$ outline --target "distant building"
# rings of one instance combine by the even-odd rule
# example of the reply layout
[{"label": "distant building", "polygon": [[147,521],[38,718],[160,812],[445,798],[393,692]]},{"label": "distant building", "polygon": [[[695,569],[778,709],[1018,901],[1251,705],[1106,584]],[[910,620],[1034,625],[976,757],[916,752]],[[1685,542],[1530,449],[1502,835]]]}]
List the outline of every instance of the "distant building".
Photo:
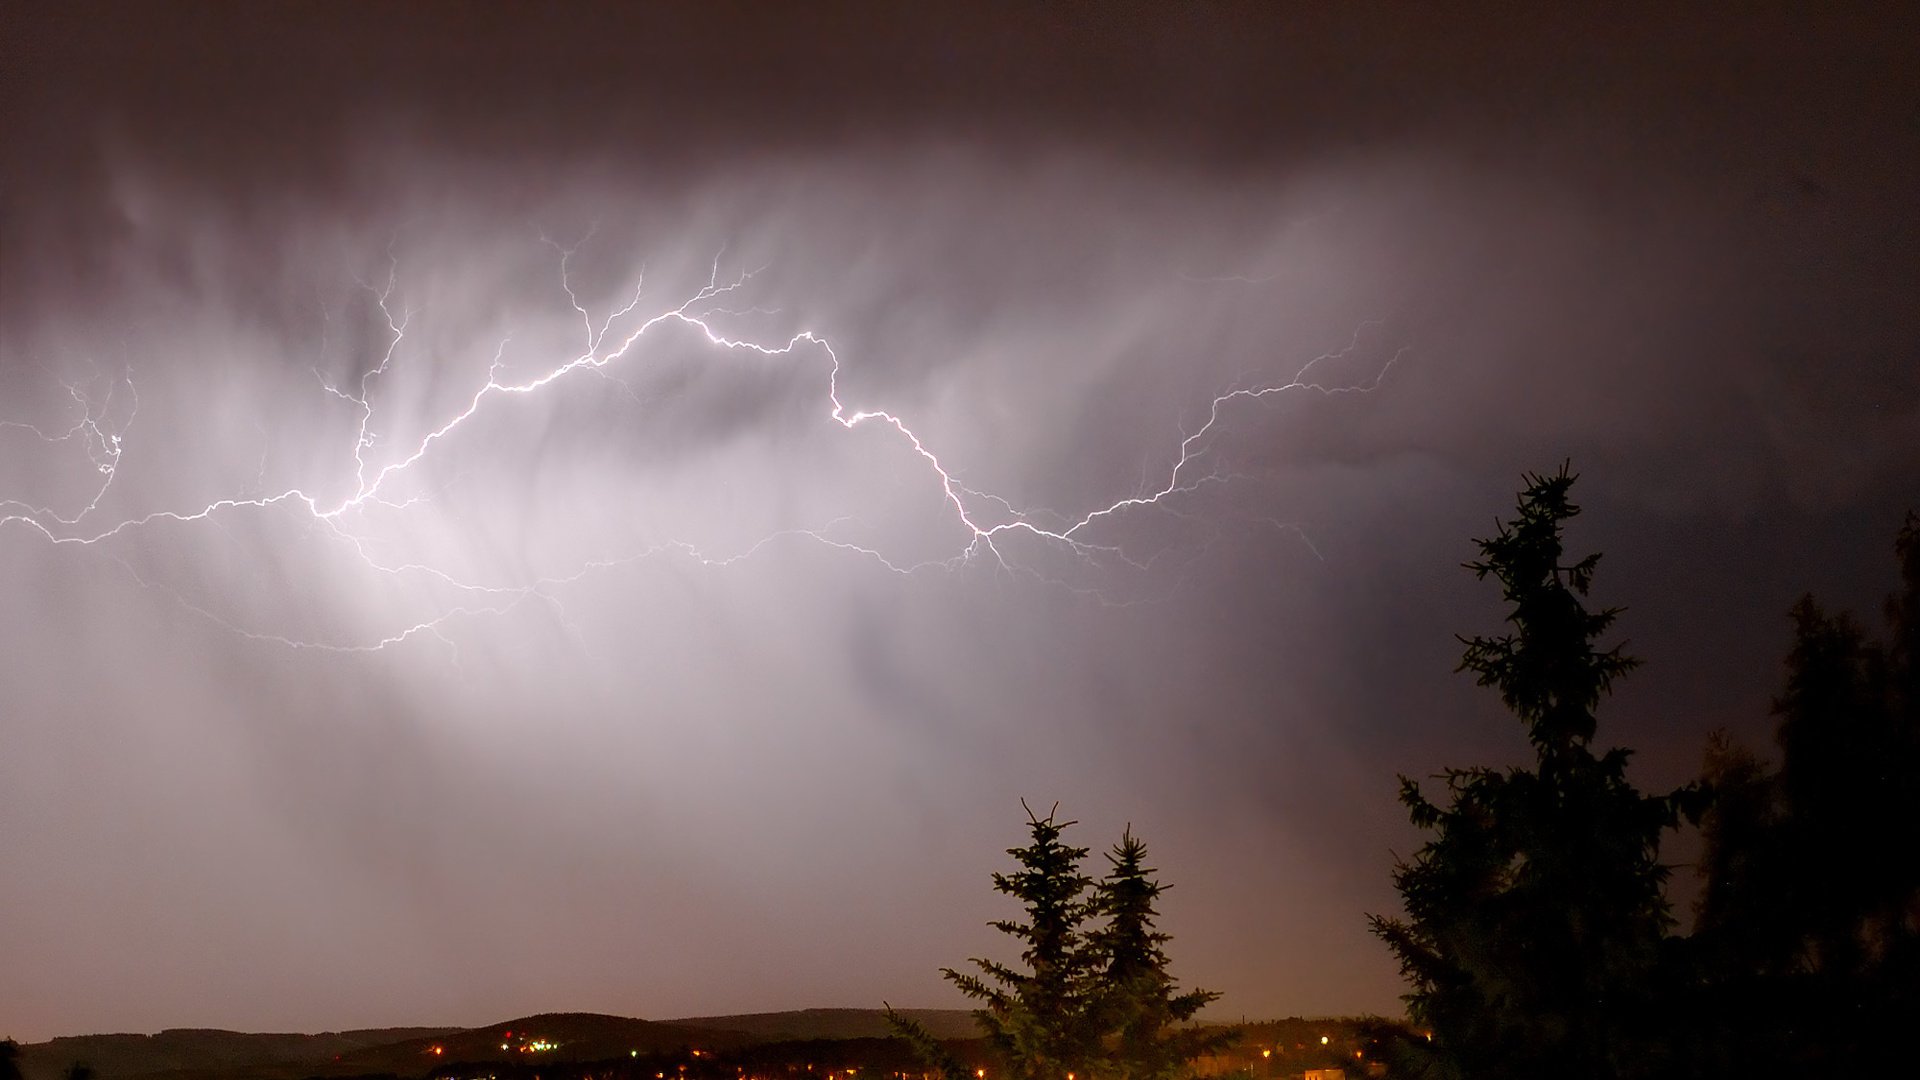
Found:
[{"label": "distant building", "polygon": [[1346,1075],[1344,1069],[1333,1068],[1329,1069],[1318,1069],[1306,1070],[1303,1075],[1303,1080],[1345,1080]]}]

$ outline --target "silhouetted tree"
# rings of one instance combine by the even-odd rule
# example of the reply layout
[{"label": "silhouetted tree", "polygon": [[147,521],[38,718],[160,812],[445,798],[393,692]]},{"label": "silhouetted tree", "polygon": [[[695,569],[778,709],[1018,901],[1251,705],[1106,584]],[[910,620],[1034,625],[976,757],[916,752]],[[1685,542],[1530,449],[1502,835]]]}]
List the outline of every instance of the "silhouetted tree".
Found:
[{"label": "silhouetted tree", "polygon": [[[1022,943],[1021,968],[975,957],[979,975],[943,968],[943,975],[984,1007],[974,1014],[1013,1080],[1171,1080],[1186,1073],[1193,1059],[1235,1039],[1236,1032],[1201,1029],[1191,1023],[1198,1011],[1219,996],[1208,990],[1179,991],[1163,947],[1171,937],[1157,928],[1155,901],[1165,889],[1146,862],[1146,847],[1128,828],[1109,854],[1110,871],[1098,884],[1079,870],[1088,850],[1063,842],[1063,831],[1076,822],[1057,820],[1058,805],[1043,819],[1023,804],[1028,813],[1029,845],[1007,850],[1019,863],[1019,872],[993,874],[995,889],[1022,902],[1026,921],[1000,920],[990,924]],[[949,1080],[966,1080],[967,1073],[951,1053],[922,1026],[888,1009],[888,1021],[925,1063]]]},{"label": "silhouetted tree", "polygon": [[1711,734],[1703,761],[1702,784],[1711,799],[1701,821],[1702,847],[1698,868],[1704,882],[1695,906],[1696,918],[1691,942],[1702,961],[1715,970],[1743,969],[1756,974],[1774,974],[1791,967],[1787,908],[1783,902],[1790,883],[1781,878],[1782,865],[1769,849],[1780,832],[1778,779],[1754,753],[1721,732]]},{"label": "silhouetted tree", "polygon": [[890,1004],[882,1001],[886,1020],[896,1037],[903,1039],[922,1063],[945,1080],[973,1080],[973,1075],[953,1053],[920,1022],[901,1015],[891,1008]]},{"label": "silhouetted tree", "polygon": [[1186,1073],[1194,1059],[1234,1041],[1234,1031],[1198,1028],[1190,1023],[1202,1008],[1219,997],[1219,993],[1197,989],[1179,992],[1163,947],[1172,937],[1156,928],[1155,900],[1167,887],[1153,878],[1156,871],[1145,865],[1146,847],[1129,829],[1106,856],[1112,867],[1096,888],[1096,909],[1107,924],[1089,934],[1087,939],[1104,973],[1100,1025],[1107,1034],[1100,1075],[1118,1080],[1170,1080]]},{"label": "silhouetted tree", "polygon": [[1480,578],[1496,578],[1510,609],[1506,635],[1470,638],[1460,667],[1497,692],[1524,726],[1535,753],[1535,768],[1446,770],[1447,806],[1429,801],[1416,781],[1401,777],[1401,797],[1414,823],[1434,836],[1393,875],[1406,909],[1406,919],[1371,917],[1372,928],[1393,950],[1410,985],[1409,1015],[1433,1037],[1413,1044],[1429,1074],[1485,1080],[1632,1076],[1657,1073],[1665,1066],[1657,1009],[1665,941],[1671,920],[1662,889],[1667,872],[1656,857],[1660,837],[1691,804],[1691,788],[1666,796],[1644,796],[1626,778],[1627,750],[1592,751],[1597,703],[1638,661],[1595,643],[1612,627],[1619,609],[1588,610],[1585,602],[1600,555],[1564,560],[1562,526],[1580,512],[1568,497],[1575,478],[1564,466],[1552,476],[1527,475],[1514,520],[1478,543],[1482,558],[1466,565]]},{"label": "silhouetted tree", "polygon": [[1899,734],[1887,683],[1886,656],[1847,615],[1829,616],[1807,597],[1794,608],[1795,646],[1789,657],[1786,688],[1774,707],[1780,721],[1777,738],[1782,752],[1779,786],[1784,811],[1782,837],[1802,885],[1793,890],[1797,961],[1808,970],[1853,973],[1869,962],[1875,939],[1891,921],[1899,900],[1901,870],[1912,859],[1890,858],[1887,843],[1913,839],[1910,813],[1902,813],[1911,795],[1888,782],[1898,776]]},{"label": "silhouetted tree", "polygon": [[0,1080],[21,1080],[21,1072],[19,1064],[19,1044],[11,1038],[0,1040]]},{"label": "silhouetted tree", "polygon": [[972,958],[981,975],[944,969],[942,974],[968,996],[985,1005],[975,1013],[992,1044],[1004,1059],[1015,1080],[1060,1080],[1072,1071],[1085,1076],[1099,1055],[1101,1031],[1095,993],[1096,957],[1086,941],[1086,923],[1095,906],[1085,895],[1092,881],[1079,870],[1088,849],[1064,844],[1061,833],[1076,822],[1058,822],[1057,807],[1043,820],[1028,808],[1030,844],[1008,850],[1021,867],[1015,874],[994,873],[994,888],[1022,902],[1027,921],[999,920],[990,924],[1021,942],[1023,970],[992,960]]},{"label": "silhouetted tree", "polygon": [[1702,894],[1693,945],[1718,1041],[1712,1057],[1733,1070],[1840,1069],[1879,1065],[1893,1057],[1896,1026],[1920,1004],[1920,815],[1913,802],[1920,775],[1920,520],[1910,514],[1894,545],[1901,585],[1885,604],[1890,640],[1875,643],[1850,616],[1828,614],[1808,595],[1791,609],[1794,632],[1782,693],[1774,701],[1781,766],[1771,773],[1751,754],[1724,741],[1710,747],[1705,778],[1715,803],[1703,822]]}]

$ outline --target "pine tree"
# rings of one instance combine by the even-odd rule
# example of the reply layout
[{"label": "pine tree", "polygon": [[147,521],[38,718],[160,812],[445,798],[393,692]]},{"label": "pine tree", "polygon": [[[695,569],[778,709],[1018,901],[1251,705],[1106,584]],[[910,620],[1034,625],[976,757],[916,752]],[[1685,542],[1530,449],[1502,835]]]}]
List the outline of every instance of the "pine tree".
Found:
[{"label": "pine tree", "polygon": [[1155,900],[1167,888],[1154,878],[1155,870],[1145,865],[1146,848],[1129,827],[1106,857],[1112,865],[1096,891],[1098,912],[1107,919],[1106,925],[1088,936],[1103,971],[1104,983],[1100,1006],[1102,1028],[1108,1033],[1100,1076],[1120,1080],[1169,1080],[1186,1074],[1193,1059],[1221,1048],[1235,1039],[1234,1031],[1190,1026],[1199,1010],[1219,997],[1219,993],[1197,989],[1181,992],[1168,970],[1169,960],[1163,947],[1172,937],[1156,928]]},{"label": "pine tree", "polygon": [[1401,796],[1413,823],[1435,835],[1393,875],[1406,907],[1406,919],[1371,917],[1372,928],[1395,953],[1412,990],[1406,997],[1413,1022],[1432,1031],[1432,1043],[1417,1045],[1431,1074],[1486,1080],[1631,1076],[1661,1068],[1661,1049],[1651,1036],[1665,939],[1671,920],[1661,889],[1667,872],[1656,857],[1660,836],[1692,801],[1688,789],[1662,798],[1643,795],[1625,778],[1628,750],[1593,753],[1597,705],[1615,681],[1638,664],[1621,649],[1596,647],[1618,616],[1618,609],[1589,610],[1585,602],[1600,555],[1564,562],[1562,526],[1580,512],[1568,497],[1575,478],[1564,466],[1555,476],[1527,475],[1516,518],[1479,543],[1482,559],[1466,564],[1478,577],[1498,580],[1509,607],[1509,634],[1467,639],[1461,667],[1495,690],[1524,726],[1535,753],[1534,769],[1451,769],[1442,774],[1451,803],[1443,807],[1427,799],[1417,782],[1401,777]]},{"label": "pine tree", "polygon": [[1027,921],[999,920],[990,924],[1021,942],[1024,970],[992,960],[972,958],[981,975],[943,969],[943,975],[969,997],[985,1005],[975,1013],[990,1041],[1011,1069],[1011,1080],[1064,1080],[1070,1073],[1085,1076],[1100,1054],[1100,1020],[1095,1004],[1095,955],[1086,942],[1085,925],[1095,906],[1085,895],[1092,882],[1079,868],[1089,849],[1064,844],[1061,833],[1076,821],[1056,822],[1057,805],[1044,820],[1023,804],[1029,816],[1030,845],[1008,850],[1022,868],[1014,874],[994,873],[994,888],[1023,904]]}]

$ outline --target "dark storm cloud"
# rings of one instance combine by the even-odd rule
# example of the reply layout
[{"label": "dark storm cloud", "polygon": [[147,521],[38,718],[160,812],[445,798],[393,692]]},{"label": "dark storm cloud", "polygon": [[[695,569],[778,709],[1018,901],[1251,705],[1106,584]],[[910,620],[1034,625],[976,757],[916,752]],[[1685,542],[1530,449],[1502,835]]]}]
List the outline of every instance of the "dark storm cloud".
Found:
[{"label": "dark storm cloud", "polygon": [[[776,344],[807,328],[834,343],[846,405],[896,411],[965,485],[1068,520],[1158,486],[1217,393],[1311,375],[1372,393],[1230,402],[1190,476],[1218,482],[1091,529],[1150,568],[1144,572],[1009,536],[1008,561],[906,575],[783,530],[807,529],[908,562],[949,557],[966,542],[925,465],[879,424],[845,433],[827,418],[825,351],[723,352],[666,323],[624,364],[487,406],[382,494],[430,501],[358,520],[366,551],[503,588],[567,578],[506,605],[425,574],[382,575],[293,503],[145,527],[88,549],[1,525],[1,857],[0,1010],[19,1036],[178,1024],[307,1028],[485,1019],[576,1006],[654,1016],[826,1004],[949,1003],[934,970],[993,948],[986,874],[1017,833],[1017,797],[1058,798],[1099,846],[1131,820],[1167,874],[1177,969],[1243,1014],[1392,1010],[1394,971],[1359,915],[1390,908],[1389,852],[1415,843],[1392,801],[1395,774],[1512,757],[1518,731],[1450,671],[1456,634],[1494,626],[1496,600],[1456,568],[1525,470],[1572,457],[1584,471],[1581,544],[1608,551],[1601,586],[1648,665],[1609,720],[1651,783],[1681,780],[1714,725],[1761,735],[1779,613],[1801,588],[1871,603],[1897,515],[1920,487],[1913,66],[1909,14],[1714,17],[1070,7],[950,15],[865,5],[762,11],[219,6],[20,10],[8,16],[0,306],[0,420],[60,428],[112,388],[126,450],[98,521],[300,488],[326,503],[352,494],[356,407],[328,394],[378,367],[401,317],[407,334],[377,386],[376,464],[457,414],[491,370],[524,380],[584,347],[559,264],[596,320],[633,298],[658,312],[716,279],[743,287],[701,308],[724,332]],[[75,513],[99,482],[83,446],[0,428],[0,496]],[[493,606],[377,652],[336,654],[246,636],[363,646],[457,608]],[[741,561],[704,567],[668,541]]]}]

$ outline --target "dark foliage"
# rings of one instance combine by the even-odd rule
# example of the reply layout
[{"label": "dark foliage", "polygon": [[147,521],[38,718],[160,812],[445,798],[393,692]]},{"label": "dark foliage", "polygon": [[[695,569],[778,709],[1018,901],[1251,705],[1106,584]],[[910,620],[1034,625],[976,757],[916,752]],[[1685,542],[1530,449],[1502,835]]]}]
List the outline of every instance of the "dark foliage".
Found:
[{"label": "dark foliage", "polygon": [[1704,823],[1703,890],[1692,951],[1706,1033],[1699,1050],[1702,1067],[1757,1076],[1856,1070],[1889,1065],[1900,1058],[1900,1025],[1920,1007],[1920,807],[1920,616],[1920,520],[1910,514],[1894,545],[1901,584],[1885,605],[1889,639],[1877,643],[1850,616],[1829,614],[1807,596],[1790,611],[1794,634],[1782,691],[1774,703],[1781,764],[1771,772],[1755,755],[1719,736],[1709,747],[1704,775],[1715,802]]},{"label": "dark foliage", "polygon": [[997,920],[990,925],[1020,941],[1022,970],[994,960],[972,958],[981,975],[943,968],[943,975],[969,997],[984,1004],[976,1014],[990,1042],[997,1048],[1013,1080],[1060,1080],[1070,1072],[1085,1075],[1100,1051],[1100,1030],[1095,1008],[1096,957],[1087,946],[1085,925],[1095,906],[1085,895],[1092,882],[1079,868],[1089,849],[1067,845],[1060,837],[1075,821],[1057,822],[1057,808],[1043,819],[1028,808],[1030,844],[1008,850],[1021,867],[1015,874],[994,873],[994,888],[1021,902],[1027,921]]},{"label": "dark foliage", "polygon": [[1564,559],[1562,525],[1580,512],[1568,497],[1575,478],[1564,467],[1554,476],[1526,476],[1516,519],[1478,543],[1483,557],[1467,565],[1479,578],[1496,578],[1510,607],[1506,635],[1467,639],[1461,669],[1475,674],[1524,725],[1536,759],[1533,769],[1466,768],[1445,771],[1446,805],[1429,801],[1417,782],[1402,777],[1401,797],[1414,823],[1434,837],[1394,872],[1407,917],[1370,920],[1402,964],[1411,1019],[1432,1037],[1405,1041],[1395,1049],[1426,1075],[1476,1079],[1660,1075],[1672,1055],[1662,1036],[1662,974],[1671,920],[1662,887],[1668,871],[1657,859],[1659,840],[1697,800],[1691,788],[1665,796],[1645,796],[1626,779],[1627,750],[1592,751],[1596,707],[1614,682],[1638,664],[1618,647],[1596,647],[1617,618],[1617,609],[1589,610],[1585,602],[1600,555]]},{"label": "dark foliage", "polygon": [[[1235,1031],[1197,1027],[1194,1015],[1219,995],[1205,990],[1179,990],[1163,947],[1171,937],[1158,929],[1155,902],[1165,889],[1146,862],[1146,846],[1128,829],[1109,854],[1110,872],[1097,883],[1079,869],[1089,851],[1064,843],[1062,833],[1075,822],[1057,821],[1057,806],[1043,819],[1027,807],[1030,844],[1008,850],[1020,866],[1017,873],[993,875],[995,889],[1021,902],[1026,921],[1000,920],[990,924],[1021,943],[1020,967],[975,957],[979,974],[943,969],[944,976],[984,1007],[975,1013],[1007,1076],[1015,1080],[1063,1080],[1074,1077],[1120,1080],[1169,1080],[1190,1073],[1192,1060],[1235,1041]],[[950,1080],[965,1080],[964,1067],[919,1025],[889,1013],[895,1032],[915,1048],[924,1064]]]},{"label": "dark foliage", "polygon": [[1167,887],[1154,878],[1156,871],[1146,865],[1146,846],[1129,829],[1107,855],[1111,868],[1098,887],[1096,908],[1107,924],[1088,935],[1088,944],[1103,968],[1104,980],[1098,1000],[1099,1022],[1105,1036],[1100,1075],[1118,1080],[1171,1080],[1186,1073],[1194,1059],[1232,1044],[1238,1034],[1232,1030],[1199,1028],[1191,1024],[1198,1012],[1220,994],[1200,989],[1180,991],[1168,969],[1169,959],[1163,947],[1172,937],[1156,928],[1156,899]]},{"label": "dark foliage", "polygon": [[931,1034],[923,1024],[897,1013],[890,1005],[885,1005],[886,1020],[898,1039],[905,1042],[917,1061],[928,1071],[932,1072],[943,1080],[970,1080],[972,1074],[949,1046]]}]

